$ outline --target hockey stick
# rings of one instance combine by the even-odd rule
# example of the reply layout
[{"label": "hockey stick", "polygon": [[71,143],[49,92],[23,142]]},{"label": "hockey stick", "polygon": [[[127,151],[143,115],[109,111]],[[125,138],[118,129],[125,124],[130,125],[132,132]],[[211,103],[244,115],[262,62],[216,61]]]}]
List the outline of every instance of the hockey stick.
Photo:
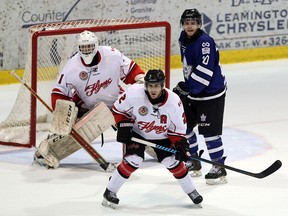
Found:
[{"label": "hockey stick", "polygon": [[[196,156],[189,156],[190,161],[191,160],[193,159],[222,167],[239,173],[253,177],[260,179],[268,176],[275,172],[282,166],[282,162],[279,160],[277,160],[271,165],[263,171],[258,173],[254,173],[243,170],[226,165],[222,164],[212,161]],[[142,144],[149,146],[169,152],[173,153],[177,153],[178,152],[174,149],[166,147],[147,141],[133,137],[132,138],[131,140],[137,143]]]},{"label": "hockey stick", "polygon": [[[112,164],[108,162],[88,143],[73,127],[72,130],[70,134],[87,152],[93,158],[99,163],[100,167],[104,169],[106,171],[111,171],[109,170],[113,168],[110,166]],[[50,112],[53,112],[52,108],[50,107],[49,106],[38,94],[28,85],[16,74],[14,70],[13,70],[9,73],[11,74],[23,85],[30,91],[32,95],[38,99]]]}]

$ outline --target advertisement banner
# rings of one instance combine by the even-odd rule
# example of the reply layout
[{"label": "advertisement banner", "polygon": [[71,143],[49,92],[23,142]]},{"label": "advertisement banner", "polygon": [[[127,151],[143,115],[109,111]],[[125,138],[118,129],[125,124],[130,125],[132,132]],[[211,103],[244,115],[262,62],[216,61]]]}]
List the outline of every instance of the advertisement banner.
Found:
[{"label": "advertisement banner", "polygon": [[209,1],[195,0],[180,0],[176,1],[156,0],[65,0],[61,1],[51,0],[28,0],[24,1],[18,0],[11,1],[7,0],[2,0],[0,3],[1,12],[0,57],[0,70],[24,68],[26,59],[28,39],[28,28],[33,25],[42,23],[59,22],[88,19],[107,19],[128,18],[143,19],[161,21],[167,21],[171,24],[172,30],[172,55],[179,55],[178,38],[179,34],[182,29],[180,25],[180,18],[183,11],[190,8],[197,8],[202,14],[203,23],[202,28],[214,38],[219,49],[222,50],[238,50],[250,48],[281,46],[288,44],[287,32],[288,28],[288,0],[213,0]]}]

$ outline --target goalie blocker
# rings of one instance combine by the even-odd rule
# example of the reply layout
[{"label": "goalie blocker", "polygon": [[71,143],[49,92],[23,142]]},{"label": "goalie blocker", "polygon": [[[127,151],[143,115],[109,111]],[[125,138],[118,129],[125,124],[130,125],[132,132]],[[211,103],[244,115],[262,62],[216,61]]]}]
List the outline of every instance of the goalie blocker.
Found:
[{"label": "goalie blocker", "polygon": [[55,109],[53,113],[53,118],[51,126],[50,132],[60,135],[69,135],[76,121],[78,112],[78,108],[76,107],[74,102],[66,100],[57,100],[56,102]]},{"label": "goalie blocker", "polygon": [[[46,139],[41,142],[35,153],[34,162],[40,165],[46,166],[49,168],[56,168],[59,166],[59,162],[73,153],[80,149],[81,149],[81,145],[76,142],[72,136],[68,135],[65,136],[57,134],[53,134]],[[89,143],[96,139],[102,133],[112,125],[115,124],[114,118],[108,107],[102,102],[100,102],[91,110],[78,120],[74,126],[74,129]],[[58,123],[55,124],[56,118],[52,124],[52,129],[54,133],[57,132],[54,130],[60,127]],[[59,105],[58,102],[56,106],[66,107],[71,111],[71,108],[67,102],[63,101],[65,103]],[[72,129],[67,126],[66,121],[66,125],[65,129],[60,129],[60,133],[63,134]],[[60,111],[63,113],[67,113],[67,115],[71,115],[71,113],[64,111]],[[66,116],[65,116],[60,118],[66,120]],[[74,113],[78,110],[75,108]]]}]

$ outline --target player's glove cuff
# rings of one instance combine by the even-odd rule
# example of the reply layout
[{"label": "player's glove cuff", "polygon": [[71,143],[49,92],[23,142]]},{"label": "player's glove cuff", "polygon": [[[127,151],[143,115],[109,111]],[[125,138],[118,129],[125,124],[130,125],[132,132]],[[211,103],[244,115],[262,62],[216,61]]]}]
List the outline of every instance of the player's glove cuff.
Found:
[{"label": "player's glove cuff", "polygon": [[132,136],[132,132],[133,124],[131,121],[125,120],[123,121],[122,121],[117,124],[118,126],[117,137],[117,141],[122,143],[129,144],[131,143]]},{"label": "player's glove cuff", "polygon": [[189,91],[187,90],[185,86],[185,82],[182,81],[178,83],[176,87],[173,88],[173,92],[174,92],[180,97],[184,97],[182,96],[187,97],[189,95]]}]

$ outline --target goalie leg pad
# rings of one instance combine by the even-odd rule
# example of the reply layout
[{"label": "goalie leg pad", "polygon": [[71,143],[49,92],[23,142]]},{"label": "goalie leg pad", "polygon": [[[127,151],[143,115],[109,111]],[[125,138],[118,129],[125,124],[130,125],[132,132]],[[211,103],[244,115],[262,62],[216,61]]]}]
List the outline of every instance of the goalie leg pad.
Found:
[{"label": "goalie leg pad", "polygon": [[52,135],[54,136],[52,139],[51,137],[46,139],[41,142],[38,148],[35,153],[34,159],[34,163],[39,165],[41,166],[45,166],[51,168],[57,168],[59,165],[59,161],[56,155],[50,153],[50,145],[49,143],[53,142],[53,140],[55,136],[59,136],[57,135]]},{"label": "goalie leg pad", "polygon": [[[89,143],[96,139],[102,133],[112,125],[115,124],[114,118],[108,107],[105,104],[101,102],[85,115],[75,124],[74,129]],[[67,157],[81,148],[81,146],[72,136],[68,135],[69,136],[52,135],[47,139],[42,142],[39,147],[41,156],[51,163],[55,163],[51,167],[57,168],[59,165],[59,161]],[[58,165],[56,164],[58,160]]]},{"label": "goalie leg pad", "polygon": [[42,155],[46,160],[46,157],[53,157],[57,159],[59,164],[59,161],[67,157],[78,150],[81,149],[81,145],[79,145],[70,135],[66,136],[54,135],[48,139],[47,138],[47,142],[49,146],[49,150],[48,154],[44,155],[42,153]]},{"label": "goalie leg pad", "polygon": [[109,128],[110,128],[110,126],[115,124],[114,118],[111,112],[105,103],[101,102],[90,111],[86,114],[76,123],[74,128],[75,128],[85,140],[90,142],[94,140],[96,138],[102,133]]}]

